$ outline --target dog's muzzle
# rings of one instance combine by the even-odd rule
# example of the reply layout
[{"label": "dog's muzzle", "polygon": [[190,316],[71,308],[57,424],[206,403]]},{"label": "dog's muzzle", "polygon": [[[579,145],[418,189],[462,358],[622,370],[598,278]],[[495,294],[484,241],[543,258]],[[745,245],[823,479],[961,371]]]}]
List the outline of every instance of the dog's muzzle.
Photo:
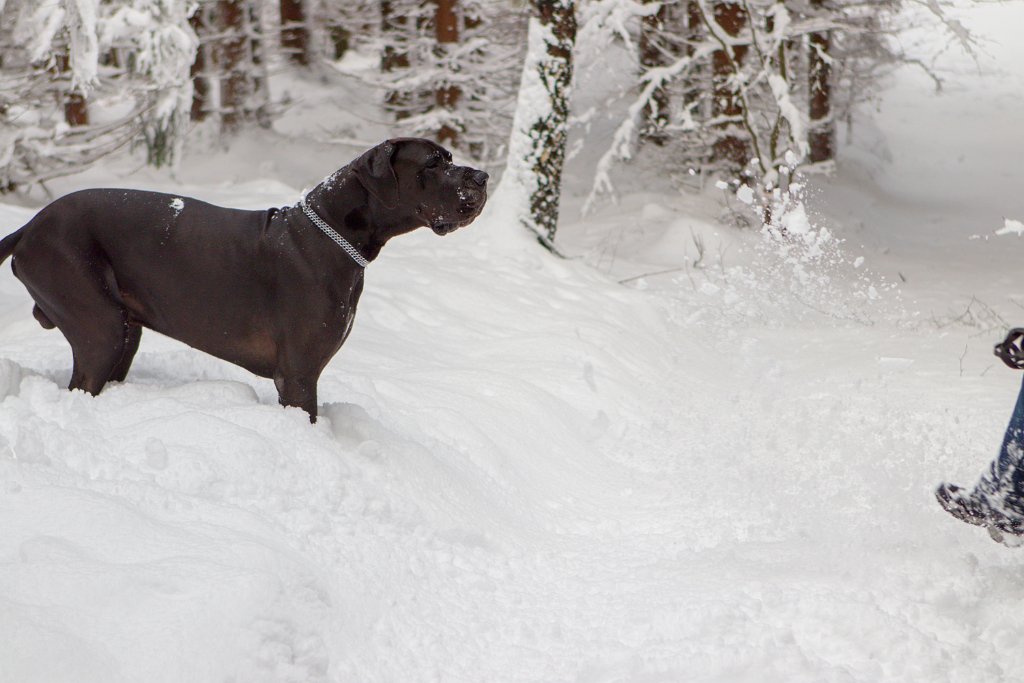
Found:
[{"label": "dog's muzzle", "polygon": [[466,181],[456,190],[459,201],[456,216],[441,216],[431,221],[430,227],[437,235],[446,235],[460,228],[470,224],[480,213],[487,200],[487,193],[486,186],[489,175],[483,171],[475,170],[467,174]]}]

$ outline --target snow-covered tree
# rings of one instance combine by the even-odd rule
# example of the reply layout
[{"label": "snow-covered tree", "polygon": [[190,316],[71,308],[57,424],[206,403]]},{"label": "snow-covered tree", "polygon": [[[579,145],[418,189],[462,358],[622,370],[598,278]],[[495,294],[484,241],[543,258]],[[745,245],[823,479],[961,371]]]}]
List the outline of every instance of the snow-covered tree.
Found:
[{"label": "snow-covered tree", "polygon": [[751,115],[750,103],[745,101],[751,90],[745,82],[749,75],[745,73],[746,59],[750,46],[736,39],[747,29],[748,20],[752,22],[751,31],[752,35],[758,31],[753,25],[754,18],[748,18],[744,5],[737,0],[716,0],[712,2],[697,2],[699,19],[715,47],[712,53],[712,71],[713,75],[711,99],[712,105],[712,159],[734,172],[739,173],[751,158],[750,142],[757,143],[753,136],[744,135],[744,128],[750,123],[744,119]]},{"label": "snow-covered tree", "polygon": [[525,29],[525,14],[512,2],[485,2],[481,0],[390,0],[381,3],[382,45],[382,79],[387,91],[385,106],[410,134],[429,137],[462,150],[485,163],[497,160],[502,154],[508,135],[519,76]]},{"label": "snow-covered tree", "polygon": [[236,132],[245,123],[255,121],[263,125],[269,125],[267,108],[269,99],[267,64],[258,0],[219,0],[216,4],[219,47],[217,68],[221,75],[219,108],[223,131]]},{"label": "snow-covered tree", "polygon": [[244,126],[254,122],[265,127],[270,125],[267,44],[261,16],[261,3],[257,0],[200,0],[192,19],[192,25],[199,37],[199,52],[192,67],[195,98],[192,105],[192,119],[198,121],[213,117],[218,121],[221,133],[234,134]]},{"label": "snow-covered tree", "polygon": [[[678,24],[673,15],[676,8],[659,0],[645,0],[645,4],[657,6],[656,11],[641,18],[639,41],[639,59],[642,70],[666,66],[674,54],[678,54],[675,38],[678,34],[669,27],[676,28]],[[653,92],[644,110],[644,123],[640,132],[641,138],[661,146],[667,141],[665,128],[669,121],[670,111],[669,95],[665,86],[660,84]]]},{"label": "snow-covered tree", "polygon": [[287,58],[296,64],[307,67],[311,61],[311,48],[310,29],[307,21],[308,13],[305,0],[279,0],[280,32],[280,45]]},{"label": "snow-covered tree", "polygon": [[500,188],[505,200],[523,225],[534,232],[542,244],[554,251],[554,240],[558,223],[562,171],[565,155],[577,25],[575,2],[571,0],[532,0],[528,32],[527,52],[523,66],[519,94],[511,131],[507,164]]},{"label": "snow-covered tree", "polygon": [[140,110],[140,130],[146,145],[149,164],[159,166],[171,163],[179,156],[188,125],[193,94],[190,68],[195,58],[198,41],[188,22],[188,7],[179,0],[133,0],[114,9],[101,24],[101,44],[108,48],[117,46],[129,54],[126,71]]},{"label": "snow-covered tree", "polygon": [[380,27],[382,47],[381,60],[381,69],[387,88],[384,100],[384,107],[399,121],[423,110],[422,92],[413,89],[410,79],[412,79],[410,54],[413,49],[418,31],[418,24],[422,24],[422,3],[411,0],[381,0],[379,9],[381,22]]},{"label": "snow-covered tree", "polygon": [[[434,32],[436,39],[436,53],[440,59],[451,63],[450,57],[459,45],[460,29],[460,20],[457,0],[435,0],[436,9],[433,16]],[[440,123],[436,135],[439,143],[457,146],[459,134],[463,127],[457,119],[455,113],[462,94],[461,88],[453,82],[453,78],[435,85],[435,107],[445,120]]]},{"label": "snow-covered tree", "polygon": [[[187,6],[179,0],[55,0],[43,3],[26,0],[0,1],[0,188],[11,189],[75,170],[136,139],[146,144],[151,164],[161,165],[172,161],[185,133],[191,90],[189,70],[195,51],[195,38],[187,22]],[[122,115],[114,117],[104,111],[103,123],[89,124],[97,96]]]},{"label": "snow-covered tree", "polygon": [[[832,42],[830,30],[822,30],[809,33],[807,38],[808,46],[807,56],[808,62],[808,105],[809,131],[808,135],[809,161],[813,163],[827,162],[835,158],[835,123],[832,117]],[[817,11],[825,10],[825,0],[809,0],[811,8]]]},{"label": "snow-covered tree", "polygon": [[[640,70],[639,93],[612,137],[612,142],[597,165],[593,189],[584,207],[589,208],[599,194],[612,192],[610,169],[615,161],[631,159],[639,142],[670,144],[678,167],[717,173],[760,189],[761,206],[769,210],[773,193],[795,167],[831,161],[835,154],[835,122],[874,94],[881,75],[898,64],[915,63],[903,53],[898,40],[902,9],[919,4],[950,37],[970,51],[972,42],[969,33],[949,15],[950,0],[884,0],[874,3],[850,0],[593,0],[586,3],[581,34],[586,50],[599,51],[617,39],[631,53]],[[632,36],[639,34],[638,47]]]}]

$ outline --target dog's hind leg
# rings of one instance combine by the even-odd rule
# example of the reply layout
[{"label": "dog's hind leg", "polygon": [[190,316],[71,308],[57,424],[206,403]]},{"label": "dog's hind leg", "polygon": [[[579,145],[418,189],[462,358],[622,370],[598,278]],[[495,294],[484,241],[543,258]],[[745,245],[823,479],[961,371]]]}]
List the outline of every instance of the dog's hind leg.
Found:
[{"label": "dog's hind leg", "polygon": [[110,305],[104,312],[95,311],[86,319],[80,319],[73,321],[57,321],[57,326],[62,331],[72,347],[74,365],[69,390],[79,389],[95,395],[99,393],[108,381],[112,379],[115,371],[124,359],[128,336],[127,312]]},{"label": "dog's hind leg", "polygon": [[[137,335],[130,334],[128,312],[103,272],[94,269],[94,264],[83,264],[58,252],[49,252],[44,266],[40,266],[41,256],[29,264],[28,259],[19,259],[19,277],[37,304],[32,313],[44,327],[58,327],[72,348],[74,363],[69,389],[80,389],[97,395],[122,364],[129,342],[134,342],[131,353],[122,368],[126,371],[138,343]],[[61,277],[55,277],[54,272],[61,272]]]},{"label": "dog's hind leg", "polygon": [[127,375],[139,346],[141,337],[142,329],[140,325],[128,323],[125,329],[125,346],[120,360],[110,374],[109,381],[119,382],[123,382]]}]

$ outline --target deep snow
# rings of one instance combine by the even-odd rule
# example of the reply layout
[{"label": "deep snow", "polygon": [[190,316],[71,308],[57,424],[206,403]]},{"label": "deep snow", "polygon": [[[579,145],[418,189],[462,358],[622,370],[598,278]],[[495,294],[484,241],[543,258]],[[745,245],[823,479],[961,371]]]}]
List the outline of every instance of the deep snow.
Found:
[{"label": "deep snow", "polygon": [[[752,681],[1019,681],[1024,670],[1021,556],[941,512],[930,493],[941,478],[968,484],[995,453],[1019,380],[989,353],[1014,315],[1018,236],[994,236],[1006,218],[1022,219],[1016,118],[1023,92],[990,65],[1011,63],[996,45],[983,73],[936,99],[913,73],[900,74],[869,132],[865,123],[839,176],[811,187],[812,220],[847,241],[785,255],[754,233],[715,224],[716,199],[635,192],[584,220],[567,211],[564,239],[583,259],[555,261],[493,208],[474,225],[444,239],[424,231],[394,241],[370,267],[353,335],[320,380],[323,420],[311,427],[300,410],[279,408],[272,383],[147,331],[129,380],[95,398],[65,391],[71,356],[59,333],[43,331],[30,316],[30,300],[5,265],[0,282],[0,681]],[[336,164],[323,149],[277,154],[260,166],[264,141],[167,178],[100,169],[69,184],[140,184],[244,208],[289,203]],[[978,11],[984,30],[1010,46],[1018,10],[1012,5]],[[617,280],[677,265],[695,250],[695,234],[707,245],[703,265],[619,284]],[[0,225],[16,228],[33,211],[0,204]],[[991,119],[983,130],[953,135],[946,127]],[[884,139],[892,152],[884,165],[869,150]]]}]

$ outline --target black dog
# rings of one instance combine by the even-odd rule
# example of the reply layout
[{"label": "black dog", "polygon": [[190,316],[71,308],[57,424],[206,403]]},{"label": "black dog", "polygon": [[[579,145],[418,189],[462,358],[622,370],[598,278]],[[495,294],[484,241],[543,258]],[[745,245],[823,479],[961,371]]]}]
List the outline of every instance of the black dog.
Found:
[{"label": "black dog", "polygon": [[487,173],[451,163],[451,153],[426,139],[392,139],[372,149],[316,186],[299,206],[257,211],[226,209],[193,199],[145,191],[94,189],[73,193],[46,206],[24,227],[0,241],[0,262],[13,254],[12,269],[36,302],[32,313],[45,329],[59,328],[72,347],[74,366],[69,388],[98,394],[108,381],[123,381],[138,348],[142,327],[147,327],[275,381],[281,404],[303,408],[316,421],[318,376],[348,337],[363,286],[365,262],[372,261],[390,238],[426,225],[442,236],[475,220],[486,200]]}]

